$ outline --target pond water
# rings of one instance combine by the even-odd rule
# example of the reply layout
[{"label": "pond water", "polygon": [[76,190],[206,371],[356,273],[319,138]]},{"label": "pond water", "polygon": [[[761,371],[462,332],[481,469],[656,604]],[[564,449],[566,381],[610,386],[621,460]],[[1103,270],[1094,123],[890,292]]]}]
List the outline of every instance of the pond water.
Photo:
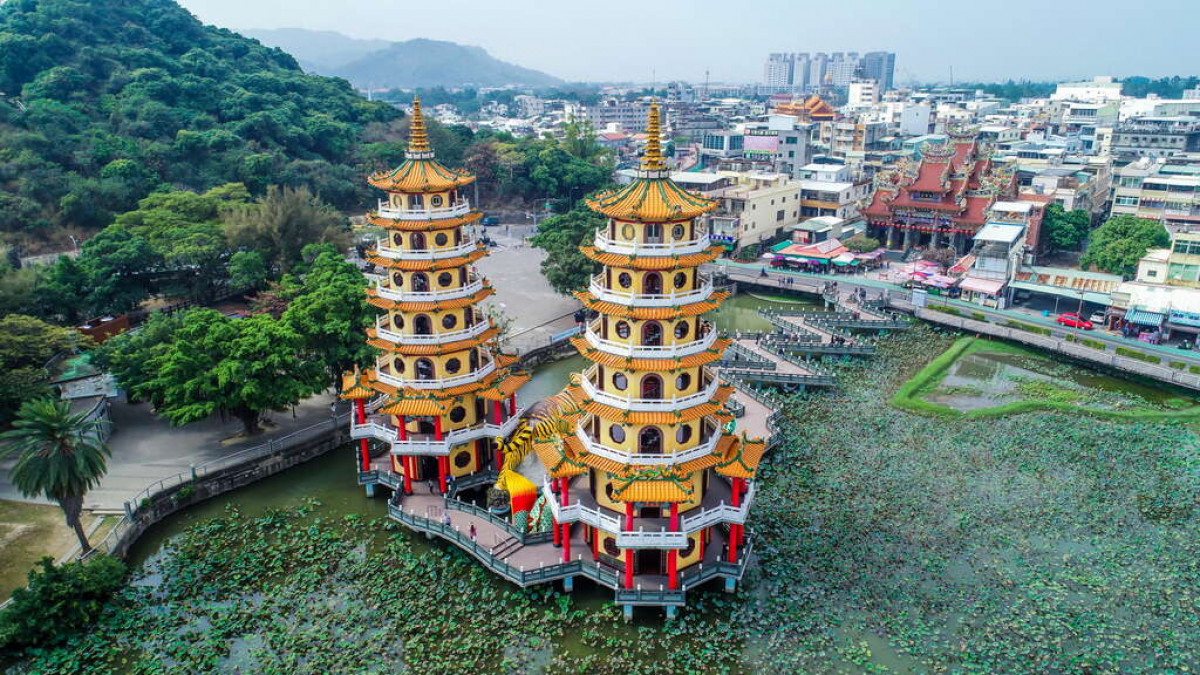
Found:
[{"label": "pond water", "polygon": [[978,351],[957,359],[934,389],[924,399],[962,411],[978,410],[1025,400],[1048,400],[1078,404],[1104,410],[1175,409],[1195,404],[1184,395],[1169,389],[1151,386],[1038,355],[1017,353]]},{"label": "pond water", "polygon": [[[746,294],[739,294],[729,299],[718,309],[705,316],[722,332],[752,332],[773,330],[772,324],[758,313],[760,309],[781,309],[810,310],[820,308],[820,302],[813,295],[798,294],[792,295],[782,295],[758,296]],[[774,302],[773,298],[786,299],[786,302]]]}]

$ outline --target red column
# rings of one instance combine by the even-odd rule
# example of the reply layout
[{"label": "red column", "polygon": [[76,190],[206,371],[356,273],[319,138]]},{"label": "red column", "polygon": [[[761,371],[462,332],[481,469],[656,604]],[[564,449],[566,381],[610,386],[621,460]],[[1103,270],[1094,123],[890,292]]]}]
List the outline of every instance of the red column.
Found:
[{"label": "red column", "polygon": [[634,514],[633,516],[634,504],[631,502],[626,502],[626,516],[625,531],[632,531],[633,527]]},{"label": "red column", "polygon": [[[360,440],[360,463],[361,471],[370,471],[370,457],[368,441],[365,437]],[[365,423],[366,419],[365,410],[365,403],[364,399],[356,399],[356,422],[361,425]]]},{"label": "red column", "polygon": [[447,490],[448,457],[440,456],[438,458],[439,484],[439,489],[442,494],[446,494]]},{"label": "red column", "polygon": [[593,526],[591,527],[592,537],[592,552],[594,561],[599,561],[599,551],[600,533],[599,529]]},{"label": "red column", "polygon": [[517,403],[516,399],[515,394],[510,394],[509,401],[509,415],[512,416],[516,414],[517,410]]},{"label": "red column", "polygon": [[504,455],[502,448],[501,441],[497,438],[494,442],[496,446],[495,449],[495,470],[498,472],[503,469]]},{"label": "red column", "polygon": [[502,402],[499,400],[495,400],[493,407],[493,414],[494,418],[493,423],[496,425],[500,425],[502,422]]},{"label": "red column", "polygon": [[[737,563],[737,552],[738,546],[741,540],[741,532],[742,526],[737,524],[731,524],[730,529],[730,539],[728,547],[728,561],[731,563]],[[732,493],[731,498],[732,506],[736,507],[740,506],[742,478],[734,478],[732,482]]]},{"label": "red column", "polygon": [[[672,590],[678,589],[678,549],[670,549],[668,553],[668,573],[669,583],[668,587]],[[678,503],[671,503],[670,508],[670,529],[673,531],[679,531],[679,520]]]},{"label": "red column", "polygon": [[633,549],[625,549],[625,587],[628,591],[633,589],[634,564],[633,563]]},{"label": "red column", "polygon": [[398,439],[401,441],[407,441],[407,417],[403,415],[399,416],[398,433]]},{"label": "red column", "polygon": [[569,506],[569,478],[565,477],[559,478],[560,484],[560,490],[561,506],[565,507]]},{"label": "red column", "polygon": [[552,538],[554,546],[559,546],[561,543],[561,533],[557,519],[552,518]]},{"label": "red column", "polygon": [[571,523],[564,523],[561,525],[562,531],[561,536],[563,551],[562,561],[565,563],[570,562],[570,533]]},{"label": "red column", "polygon": [[442,419],[440,415],[434,416],[435,438],[436,441],[442,441],[444,438],[442,428]]},{"label": "red column", "polygon": [[412,483],[415,464],[414,457],[406,455],[402,457],[404,472],[404,493],[411,495],[412,493]]},{"label": "red column", "polygon": [[699,534],[699,558],[702,563],[704,559],[706,547],[706,541],[708,534],[708,528],[702,529]]}]

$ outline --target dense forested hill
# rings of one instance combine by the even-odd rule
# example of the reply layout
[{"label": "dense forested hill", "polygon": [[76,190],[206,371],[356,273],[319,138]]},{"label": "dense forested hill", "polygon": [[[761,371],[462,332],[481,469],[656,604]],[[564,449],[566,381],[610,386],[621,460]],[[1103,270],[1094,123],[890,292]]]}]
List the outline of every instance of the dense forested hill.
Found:
[{"label": "dense forested hill", "polygon": [[379,89],[387,88],[406,89],[433,87],[500,87],[509,85],[554,86],[563,82],[545,73],[515,65],[495,58],[482,48],[438,40],[416,39],[392,43],[376,40],[358,40],[333,32],[286,28],[271,30],[252,30],[245,33],[269,45],[279,47],[297,58],[309,72],[344,77],[357,87]]},{"label": "dense forested hill", "polygon": [[151,191],[164,185],[201,190],[229,182],[241,182],[257,194],[270,184],[307,185],[328,202],[344,207],[367,201],[358,160],[373,150],[361,143],[366,124],[394,120],[401,114],[390,106],[366,101],[342,80],[306,75],[290,55],[226,30],[204,25],[171,0],[10,0],[0,5],[0,236],[9,241],[44,241],[56,233],[102,227]]}]

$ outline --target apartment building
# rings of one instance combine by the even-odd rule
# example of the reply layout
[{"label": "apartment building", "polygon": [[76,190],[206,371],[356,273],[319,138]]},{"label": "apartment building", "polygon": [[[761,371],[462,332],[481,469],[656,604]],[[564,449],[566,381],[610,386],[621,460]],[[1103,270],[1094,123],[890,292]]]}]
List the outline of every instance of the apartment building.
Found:
[{"label": "apartment building", "polygon": [[721,191],[706,193],[709,197],[719,200],[721,206],[707,217],[711,240],[732,250],[755,244],[765,244],[780,236],[784,229],[800,221],[801,191],[800,183],[787,174],[760,172],[720,172],[733,183]]},{"label": "apartment building", "polygon": [[1159,221],[1172,233],[1200,226],[1200,167],[1193,165],[1172,165],[1163,160],[1152,161],[1147,157],[1114,170],[1111,213],[1115,215],[1129,215]]}]

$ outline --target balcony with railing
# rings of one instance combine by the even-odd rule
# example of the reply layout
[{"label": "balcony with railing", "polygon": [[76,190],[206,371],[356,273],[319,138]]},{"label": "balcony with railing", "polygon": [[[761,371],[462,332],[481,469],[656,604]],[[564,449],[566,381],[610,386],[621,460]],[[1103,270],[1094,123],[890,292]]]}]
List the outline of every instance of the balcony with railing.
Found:
[{"label": "balcony with railing", "polygon": [[491,374],[496,368],[494,361],[489,360],[478,369],[464,374],[445,378],[409,379],[400,377],[386,364],[377,369],[376,376],[379,381],[395,387],[427,390],[444,389],[476,382]]},{"label": "balcony with railing", "polygon": [[576,435],[584,446],[588,453],[625,464],[652,465],[664,465],[681,463],[712,454],[721,436],[719,430],[713,430],[693,448],[673,453],[643,453],[610,447],[591,437],[583,423],[576,425]]},{"label": "balcony with railing", "polygon": [[604,275],[599,274],[592,278],[589,287],[590,293],[601,300],[623,305],[646,307],[669,307],[706,300],[713,292],[712,279],[706,275],[698,275],[699,287],[694,289],[671,290],[664,293],[651,294],[605,288]]},{"label": "balcony with railing", "polygon": [[475,337],[488,330],[491,326],[490,320],[479,316],[476,321],[471,327],[456,331],[427,334],[402,333],[394,330],[393,325],[385,315],[376,318],[375,330],[378,338],[399,344],[445,344]]},{"label": "balcony with railing", "polygon": [[704,378],[700,392],[675,397],[645,398],[623,393],[601,390],[596,382],[598,375],[597,367],[593,366],[584,372],[581,385],[587,396],[597,402],[626,410],[643,412],[658,411],[674,411],[708,402],[714,398],[720,385],[719,379],[712,371],[705,369]]},{"label": "balcony with railing", "polygon": [[380,297],[397,302],[429,302],[456,299],[471,296],[484,288],[486,281],[482,276],[472,275],[466,285],[459,287],[438,291],[421,291],[401,290],[385,285],[381,279],[376,285],[376,291]]},{"label": "balcony with railing", "polygon": [[479,244],[467,237],[461,244],[449,247],[440,247],[420,249],[407,249],[391,246],[384,240],[379,241],[376,248],[378,254],[383,257],[398,260],[433,260],[457,257],[469,254],[479,248]]},{"label": "balcony with railing", "polygon": [[651,346],[634,344],[604,339],[598,334],[602,319],[589,324],[585,332],[585,337],[591,346],[611,354],[636,358],[674,358],[702,352],[712,347],[718,337],[718,333],[709,322],[702,322],[700,336],[697,340],[666,345]]},{"label": "balcony with railing", "polygon": [[549,482],[543,483],[543,493],[558,523],[581,522],[615,534],[618,546],[625,548],[686,548],[689,535],[724,523],[745,524],[756,493],[756,484],[749,482],[738,507],[732,506],[732,486],[726,479],[716,476],[710,477],[701,505],[680,514],[678,529],[671,529],[670,519],[665,517],[634,517],[632,530],[627,528],[625,515],[599,505],[590,492],[587,475],[572,480],[569,490],[569,505],[564,507],[558,494],[554,493]]},{"label": "balcony with railing", "polygon": [[517,412],[499,424],[488,423],[448,432],[439,441],[434,434],[407,432],[405,440],[400,440],[399,431],[386,415],[369,415],[364,423],[351,422],[351,439],[372,438],[390,444],[390,453],[397,455],[448,455],[453,447],[477,440],[508,436],[516,427],[524,410],[518,407]]},{"label": "balcony with railing", "polygon": [[696,237],[692,239],[667,242],[662,237],[652,238],[645,241],[624,241],[610,238],[604,230],[597,231],[594,241],[595,245],[599,250],[615,254],[645,256],[667,256],[699,253],[705,251],[712,245],[707,232],[701,229],[696,232]]},{"label": "balcony with railing", "polygon": [[462,199],[449,206],[423,209],[394,208],[387,200],[379,200],[377,212],[380,217],[396,220],[423,220],[451,218],[464,216],[471,211],[469,200]]}]

